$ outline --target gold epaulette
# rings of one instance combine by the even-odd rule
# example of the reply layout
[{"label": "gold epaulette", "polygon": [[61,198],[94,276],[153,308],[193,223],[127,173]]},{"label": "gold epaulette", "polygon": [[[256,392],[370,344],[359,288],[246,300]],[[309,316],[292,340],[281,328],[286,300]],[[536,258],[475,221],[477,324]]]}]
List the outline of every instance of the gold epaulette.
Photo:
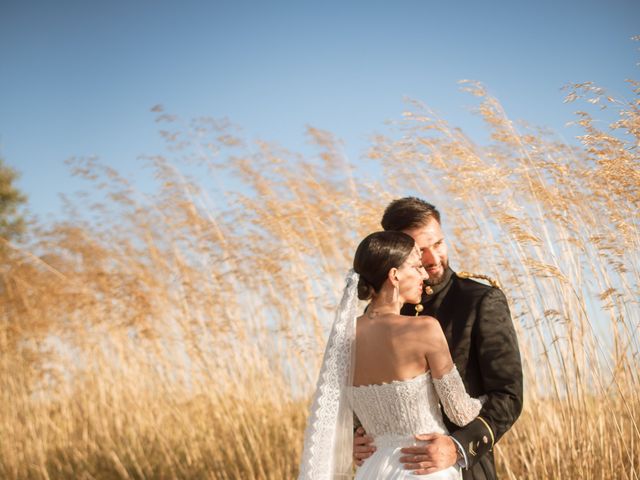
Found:
[{"label": "gold epaulette", "polygon": [[482,274],[470,273],[470,272],[461,271],[455,273],[458,277],[467,279],[472,278],[470,279],[478,278],[487,281],[491,286],[496,288],[501,289],[500,283],[496,280],[486,275]]}]

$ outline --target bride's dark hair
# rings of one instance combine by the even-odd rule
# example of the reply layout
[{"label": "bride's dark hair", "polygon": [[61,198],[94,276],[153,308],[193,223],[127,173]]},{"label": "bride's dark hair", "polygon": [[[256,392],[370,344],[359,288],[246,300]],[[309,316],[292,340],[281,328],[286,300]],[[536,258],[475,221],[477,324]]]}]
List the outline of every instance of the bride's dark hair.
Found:
[{"label": "bride's dark hair", "polygon": [[360,275],[358,286],[358,298],[362,300],[368,300],[380,290],[391,268],[401,266],[409,256],[415,245],[414,239],[405,233],[394,231],[381,231],[370,234],[361,241],[356,251],[352,268]]}]

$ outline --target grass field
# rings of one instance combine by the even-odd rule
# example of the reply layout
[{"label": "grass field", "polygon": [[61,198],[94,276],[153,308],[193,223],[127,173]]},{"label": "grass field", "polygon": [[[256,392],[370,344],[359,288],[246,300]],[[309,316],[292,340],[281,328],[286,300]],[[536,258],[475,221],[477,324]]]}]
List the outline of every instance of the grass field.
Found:
[{"label": "grass field", "polygon": [[[453,269],[484,273],[499,280],[509,300],[520,341],[525,371],[525,406],[521,418],[495,448],[500,476],[511,479],[638,479],[640,475],[640,235],[638,230],[640,201],[640,114],[636,83],[632,101],[618,101],[589,83],[568,90],[568,100],[602,107],[617,120],[611,126],[593,120],[586,111],[576,115],[583,132],[579,146],[568,146],[550,134],[515,125],[480,85],[468,83],[463,86],[478,100],[478,112],[490,130],[491,140],[480,145],[415,101],[386,135],[374,138],[364,166],[350,167],[343,159],[340,143],[330,133],[310,128],[308,134],[317,154],[303,157],[267,143],[247,143],[226,123],[201,118],[184,127],[172,116],[158,111],[168,156],[148,159],[159,188],[153,195],[139,195],[127,180],[92,159],[72,160],[72,173],[86,179],[95,202],[88,217],[76,211],[70,201],[68,220],[37,228],[29,245],[4,244],[0,256],[0,479],[236,479],[288,479],[296,475],[308,405],[328,329],[357,241],[378,228],[382,210],[390,200],[413,192],[441,208]],[[208,195],[209,183],[183,174],[193,167],[210,172],[217,195]],[[361,173],[369,167],[384,172],[378,177]]]}]

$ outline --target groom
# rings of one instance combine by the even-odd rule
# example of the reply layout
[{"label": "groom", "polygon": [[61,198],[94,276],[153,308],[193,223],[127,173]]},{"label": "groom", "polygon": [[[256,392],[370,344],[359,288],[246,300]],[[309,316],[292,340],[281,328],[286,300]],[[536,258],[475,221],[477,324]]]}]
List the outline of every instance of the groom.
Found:
[{"label": "groom", "polygon": [[[506,299],[501,290],[473,281],[453,272],[449,266],[446,244],[440,223],[440,214],[434,206],[418,198],[408,197],[392,201],[386,209],[381,222],[385,230],[403,231],[413,237],[422,254],[422,262],[429,276],[422,300],[423,309],[421,314],[433,316],[439,320],[446,336],[452,356],[469,394],[474,397],[486,395],[487,399],[478,417],[465,427],[457,427],[444,417],[450,435],[424,433],[418,437],[428,442],[420,446],[402,448],[400,461],[406,464],[406,468],[421,474],[432,473],[457,463],[462,467],[464,480],[495,479],[496,474],[492,447],[517,419],[522,409],[523,397],[522,370],[518,344]],[[358,428],[354,441],[354,457],[359,465],[373,453],[372,439],[366,436],[362,428]],[[413,305],[405,305],[402,315],[415,315],[416,311]]]}]

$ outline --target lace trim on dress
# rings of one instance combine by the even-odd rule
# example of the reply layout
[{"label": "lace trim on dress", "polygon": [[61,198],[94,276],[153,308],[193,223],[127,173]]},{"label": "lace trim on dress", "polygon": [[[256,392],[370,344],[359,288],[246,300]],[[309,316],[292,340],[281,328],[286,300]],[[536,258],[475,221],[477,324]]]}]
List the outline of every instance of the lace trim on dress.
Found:
[{"label": "lace trim on dress", "polygon": [[397,380],[395,379],[388,382],[383,382],[376,384],[355,385],[351,388],[356,388],[377,387],[389,385],[403,384],[405,383],[414,382],[419,380],[423,377],[427,376],[431,371],[427,371],[407,379]]}]

